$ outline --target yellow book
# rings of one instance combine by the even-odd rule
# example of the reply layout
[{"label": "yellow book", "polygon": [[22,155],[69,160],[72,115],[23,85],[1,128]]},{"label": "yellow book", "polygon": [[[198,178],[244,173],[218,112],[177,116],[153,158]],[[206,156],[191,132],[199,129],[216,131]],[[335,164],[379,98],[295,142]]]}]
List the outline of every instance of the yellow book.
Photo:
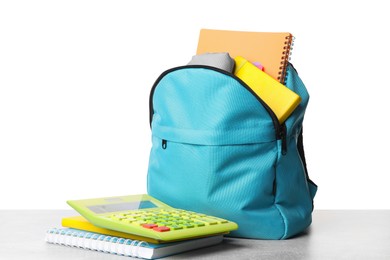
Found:
[{"label": "yellow book", "polygon": [[92,224],[82,216],[76,216],[72,217],[66,217],[62,219],[62,226],[91,232],[99,233],[105,235],[113,236],[123,238],[135,240],[139,240],[157,244],[159,243],[159,241],[151,238],[120,232],[103,228],[97,227]]},{"label": "yellow book", "polygon": [[283,123],[299,104],[301,100],[300,96],[258,68],[250,62],[238,55],[235,59],[235,69],[234,74],[247,84],[273,111],[277,117],[280,123]]}]

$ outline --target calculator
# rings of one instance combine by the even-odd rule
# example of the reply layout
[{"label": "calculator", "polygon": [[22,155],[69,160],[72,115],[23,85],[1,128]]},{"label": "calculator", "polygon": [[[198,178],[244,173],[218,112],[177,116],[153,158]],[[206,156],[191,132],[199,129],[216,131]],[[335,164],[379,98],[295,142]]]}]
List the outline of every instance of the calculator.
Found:
[{"label": "calculator", "polygon": [[149,195],[142,194],[138,195],[121,196],[100,198],[79,200],[69,200],[67,203],[95,226],[154,239],[160,242],[169,242],[181,240],[215,235],[226,234],[238,228],[237,224],[231,221],[224,219],[200,213],[174,208],[156,199]]}]

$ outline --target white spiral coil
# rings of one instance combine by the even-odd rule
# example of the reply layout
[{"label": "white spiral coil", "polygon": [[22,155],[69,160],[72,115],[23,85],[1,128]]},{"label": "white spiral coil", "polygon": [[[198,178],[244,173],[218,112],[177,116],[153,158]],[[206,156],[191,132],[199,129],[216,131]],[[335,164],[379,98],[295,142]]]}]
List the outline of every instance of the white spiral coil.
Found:
[{"label": "white spiral coil", "polygon": [[45,240],[49,243],[62,245],[86,249],[125,256],[134,257],[139,257],[139,253],[140,247],[144,246],[148,246],[148,243],[144,241],[133,240],[93,233],[79,230],[69,229],[66,230],[64,229],[53,228],[48,230]]}]

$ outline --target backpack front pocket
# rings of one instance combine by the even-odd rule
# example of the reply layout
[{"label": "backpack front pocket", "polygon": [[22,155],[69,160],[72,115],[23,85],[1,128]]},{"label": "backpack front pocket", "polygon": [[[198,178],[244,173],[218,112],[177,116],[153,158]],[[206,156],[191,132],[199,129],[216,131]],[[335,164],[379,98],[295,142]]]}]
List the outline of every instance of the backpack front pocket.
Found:
[{"label": "backpack front pocket", "polygon": [[[268,233],[282,237],[284,233],[284,223],[279,211],[275,206],[275,172],[277,160],[277,146],[275,141],[260,143],[225,145],[204,145],[174,142],[154,136],[149,164],[148,181],[148,191],[150,195],[160,199],[175,207],[222,217],[239,223],[239,229],[231,234],[235,236],[241,236],[249,231],[259,230],[255,237],[260,235],[265,238]],[[271,219],[273,223],[259,223],[258,219]],[[163,140],[166,140],[166,146],[162,147]]]}]

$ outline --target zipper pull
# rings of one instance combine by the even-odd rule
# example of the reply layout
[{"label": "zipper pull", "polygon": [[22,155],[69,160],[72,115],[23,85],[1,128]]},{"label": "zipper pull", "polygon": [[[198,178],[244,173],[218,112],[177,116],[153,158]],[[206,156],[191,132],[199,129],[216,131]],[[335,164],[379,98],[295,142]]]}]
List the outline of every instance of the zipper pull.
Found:
[{"label": "zipper pull", "polygon": [[166,149],[167,147],[167,140],[163,139],[162,140],[162,149]]},{"label": "zipper pull", "polygon": [[287,153],[287,136],[286,138],[287,132],[286,125],[284,124],[282,125],[281,126],[280,131],[281,145],[282,155],[286,155]]}]

